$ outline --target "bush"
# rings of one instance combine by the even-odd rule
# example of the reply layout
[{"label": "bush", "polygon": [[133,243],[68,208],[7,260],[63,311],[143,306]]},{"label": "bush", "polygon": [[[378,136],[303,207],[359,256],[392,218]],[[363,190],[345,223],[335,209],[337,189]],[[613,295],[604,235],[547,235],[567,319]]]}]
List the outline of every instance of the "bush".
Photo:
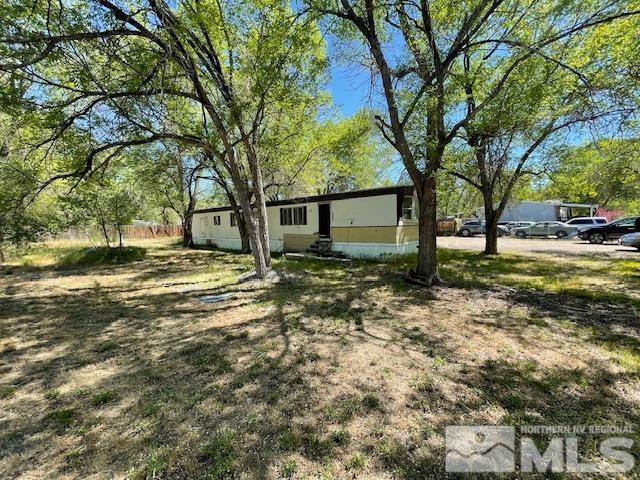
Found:
[{"label": "bush", "polygon": [[146,249],[141,247],[128,247],[116,248],[108,247],[96,247],[72,252],[61,258],[58,264],[63,267],[78,266],[90,266],[108,264],[120,264],[143,260],[146,255]]}]

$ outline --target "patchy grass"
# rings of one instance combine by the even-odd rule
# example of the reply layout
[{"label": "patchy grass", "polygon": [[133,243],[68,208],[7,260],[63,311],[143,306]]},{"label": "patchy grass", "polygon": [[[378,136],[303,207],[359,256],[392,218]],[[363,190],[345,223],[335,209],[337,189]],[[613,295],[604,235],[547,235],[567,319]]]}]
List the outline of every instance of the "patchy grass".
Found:
[{"label": "patchy grass", "polygon": [[298,464],[294,459],[290,459],[285,461],[280,469],[280,475],[282,478],[289,479],[293,478],[298,469]]},{"label": "patchy grass", "polygon": [[0,385],[0,399],[12,397],[15,393],[16,391],[16,387],[9,385]]},{"label": "patchy grass", "polygon": [[58,428],[64,429],[70,427],[74,422],[76,418],[76,411],[73,409],[57,409],[48,412],[44,418],[44,421]]},{"label": "patchy grass", "polygon": [[348,459],[346,463],[345,467],[347,471],[351,471],[358,472],[362,470],[366,467],[366,459],[363,454],[358,452]]},{"label": "patchy grass", "polygon": [[91,402],[94,407],[99,407],[112,402],[117,398],[117,394],[113,391],[109,390],[105,390],[107,391],[100,392],[96,394],[92,397]]},{"label": "patchy grass", "polygon": [[201,463],[205,466],[207,479],[216,480],[224,479],[233,477],[237,468],[237,457],[235,437],[230,431],[225,430],[213,433],[213,438],[203,447],[200,459]]},{"label": "patchy grass", "polygon": [[[441,265],[441,273],[446,280],[457,285],[470,286],[488,286],[501,285],[563,294],[582,299],[628,303],[640,308],[640,261],[594,255],[583,255],[565,256],[546,254],[530,254],[524,255],[505,253],[495,256],[486,256],[477,252],[448,249],[439,249],[438,254]],[[408,269],[416,261],[413,255],[399,261]]]},{"label": "patchy grass", "polygon": [[[292,278],[280,284],[235,284],[235,277],[251,268],[251,257],[213,251],[183,249],[167,241],[136,244],[148,250],[145,258],[133,263],[56,268],[69,250],[35,247],[28,263],[13,258],[10,275],[0,275],[0,411],[5,412],[0,439],[0,478],[300,478],[353,478],[444,479],[444,430],[447,425],[637,425],[640,420],[640,315],[635,307],[639,292],[637,265],[609,258],[506,255],[489,259],[472,252],[441,251],[442,272],[449,285],[429,291],[407,286],[401,275],[411,259],[391,263],[359,262],[343,265],[278,258],[273,264]],[[201,295],[231,294],[223,303],[203,304]],[[585,455],[598,458],[596,437],[585,442]],[[640,455],[637,434],[633,454]]]}]

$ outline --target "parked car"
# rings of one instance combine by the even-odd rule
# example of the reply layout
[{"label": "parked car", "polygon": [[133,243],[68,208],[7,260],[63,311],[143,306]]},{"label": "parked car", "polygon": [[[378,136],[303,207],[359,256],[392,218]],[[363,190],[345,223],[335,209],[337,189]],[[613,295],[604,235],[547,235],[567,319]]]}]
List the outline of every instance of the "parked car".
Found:
[{"label": "parked car", "polygon": [[[579,226],[577,227],[582,228],[586,228],[590,226],[600,225],[604,225],[608,223],[607,219],[603,217],[576,217],[564,222],[571,225]],[[584,240],[587,240],[586,236],[585,238],[580,237]]]},{"label": "parked car", "polygon": [[601,244],[606,241],[615,240],[628,233],[632,233],[636,230],[635,225],[636,219],[640,217],[624,217],[607,224],[583,228],[578,231],[579,238],[587,239],[590,243],[597,244]]},{"label": "parked car", "polygon": [[591,225],[605,225],[610,222],[606,218],[602,217],[576,217],[564,222],[568,225],[578,225],[584,227]]},{"label": "parked car", "polygon": [[506,226],[510,231],[514,228],[522,227],[526,227],[534,225],[537,222],[527,221],[511,221],[506,223],[505,227]]},{"label": "parked car", "polygon": [[571,225],[587,226],[592,225],[603,225],[608,223],[607,219],[603,217],[575,217],[563,223]]},{"label": "parked car", "polygon": [[619,238],[619,244],[625,246],[629,246],[634,247],[640,250],[640,232],[635,232],[633,233],[626,234]]},{"label": "parked car", "polygon": [[[474,221],[476,220],[463,223],[458,234],[464,237],[468,237],[479,234],[486,234],[486,223],[483,221]],[[505,235],[509,235],[510,233],[509,229],[499,224],[497,230],[498,237]]]},{"label": "parked car", "polygon": [[558,238],[563,238],[577,232],[578,228],[577,226],[569,225],[561,222],[551,221],[546,221],[542,222],[538,222],[528,226],[513,228],[510,234],[515,235],[519,238],[523,238],[531,236],[547,237],[552,235]]}]

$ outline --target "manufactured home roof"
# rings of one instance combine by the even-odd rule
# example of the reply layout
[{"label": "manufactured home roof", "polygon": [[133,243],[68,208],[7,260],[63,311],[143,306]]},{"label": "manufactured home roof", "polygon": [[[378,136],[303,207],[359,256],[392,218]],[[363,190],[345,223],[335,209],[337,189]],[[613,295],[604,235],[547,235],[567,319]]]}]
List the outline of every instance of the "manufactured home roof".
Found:
[{"label": "manufactured home roof", "polygon": [[[304,203],[309,203],[367,197],[395,194],[412,195],[413,186],[400,185],[398,186],[373,188],[373,189],[356,190],[347,192],[294,198],[290,199],[271,201],[266,202],[266,206],[279,206]],[[207,213],[233,210],[230,206],[224,206],[222,207],[214,207],[195,210],[195,213]]]}]

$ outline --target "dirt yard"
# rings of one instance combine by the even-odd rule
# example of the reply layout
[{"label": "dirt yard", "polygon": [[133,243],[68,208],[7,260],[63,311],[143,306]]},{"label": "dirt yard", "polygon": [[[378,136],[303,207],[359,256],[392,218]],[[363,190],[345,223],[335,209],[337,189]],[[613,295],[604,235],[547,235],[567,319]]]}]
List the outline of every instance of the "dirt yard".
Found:
[{"label": "dirt yard", "polygon": [[[346,265],[276,259],[275,268],[287,274],[280,284],[235,284],[236,276],[250,269],[250,257],[219,252],[187,250],[165,243],[149,244],[146,259],[131,264],[61,269],[46,262],[0,269],[0,478],[110,479],[115,478],[237,478],[442,479],[444,474],[444,428],[448,425],[640,425],[640,314],[632,304],[605,299],[596,302],[541,289],[473,284],[449,274],[448,286],[429,291],[408,287],[399,274],[406,265],[357,262]],[[476,259],[459,255],[444,258],[444,273],[458,271]],[[637,294],[638,270],[628,265],[620,277],[628,292]],[[201,295],[231,294],[220,303],[201,303]],[[584,455],[596,455],[589,442]],[[637,435],[633,452],[639,454]]]}]

